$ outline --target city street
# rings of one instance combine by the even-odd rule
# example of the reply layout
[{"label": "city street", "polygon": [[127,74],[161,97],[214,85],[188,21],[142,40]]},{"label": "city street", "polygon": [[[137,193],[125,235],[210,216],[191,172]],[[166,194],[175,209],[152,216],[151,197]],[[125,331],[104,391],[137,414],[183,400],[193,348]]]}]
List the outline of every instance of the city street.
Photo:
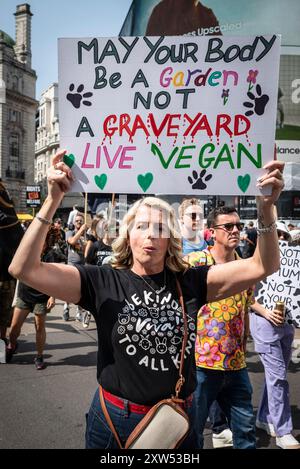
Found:
[{"label": "city street", "polygon": [[[16,351],[10,362],[5,364],[6,343],[0,339],[0,461],[16,466],[36,463],[61,465],[60,452],[69,464],[83,462],[91,469],[89,458],[97,458],[96,462],[132,466],[130,459],[146,463],[212,464],[219,456],[222,466],[238,457],[244,469],[265,457],[269,466],[272,454],[289,469],[294,469],[286,451],[277,452],[276,438],[256,428],[257,451],[233,451],[223,458],[223,451],[195,451],[196,461],[178,458],[162,461],[138,459],[138,452],[111,450],[85,451],[86,416],[99,385],[97,381],[97,354],[99,333],[103,387],[144,405],[175,394],[192,392],[193,341],[197,333],[201,336],[196,363],[209,367],[208,374],[198,372],[200,406],[223,383],[224,406],[230,407],[235,446],[255,446],[251,406],[249,412],[249,382],[236,370],[245,365],[241,335],[247,330],[245,316],[255,284],[255,301],[251,308],[267,319],[255,317],[258,349],[266,367],[270,413],[282,448],[300,449],[300,267],[300,37],[299,32],[300,0],[275,1],[123,0],[116,1],[32,0],[28,3],[11,0],[1,0],[0,19],[0,336],[5,336],[16,277],[23,286],[15,290],[20,308],[46,301],[39,291],[76,301],[80,293],[85,307],[98,309],[100,324],[91,319],[88,329],[75,319],[76,305],[70,305],[70,321],[63,320],[63,303],[60,299],[46,318],[47,337],[43,357],[37,357],[35,319],[31,313],[25,322],[16,348],[14,334],[23,318],[22,311],[15,313],[11,349]],[[256,419],[265,383],[264,368],[250,336],[247,346],[246,360],[253,391],[253,406]],[[181,427],[167,418],[150,429],[164,447],[166,438]],[[117,433],[108,433],[106,441],[90,417],[88,432],[92,446],[110,446]],[[286,384],[286,359],[290,354],[291,337],[278,318],[284,314],[297,325]],[[135,420],[120,414],[113,422],[122,439]],[[116,271],[92,269],[79,274],[73,266],[108,264],[113,256]],[[211,423],[207,421],[204,432],[204,449],[213,449]],[[281,333],[280,348],[269,334],[267,320],[276,325]],[[44,340],[44,317],[37,320],[39,354]],[[185,267],[182,257],[192,265],[212,268],[212,275]],[[206,301],[210,301],[199,322],[194,321],[196,310]],[[150,413],[134,433],[134,445],[150,419]],[[171,449],[156,454],[185,455],[184,450]],[[291,435],[287,396],[290,403],[295,441]],[[222,445],[229,434],[218,437]],[[203,423],[199,406],[197,418]],[[259,412],[262,421],[268,412]],[[116,404],[115,396],[106,398]]]},{"label": "city street", "polygon": [[[81,325],[73,319],[75,310],[74,305],[71,309],[71,321],[65,322],[61,319],[62,311],[62,304],[60,301],[47,318],[47,343],[44,356],[48,367],[44,370],[36,371],[33,362],[35,355],[35,335],[32,315],[27,319],[19,339],[19,349],[10,364],[0,364],[0,406],[1,410],[0,427],[0,449],[14,449],[18,448],[31,449],[38,448],[59,449],[84,448],[85,415],[96,388],[96,355],[97,351],[95,322],[91,321],[89,329],[83,329]],[[300,331],[298,328],[294,344],[299,347],[294,349],[293,360],[289,369],[290,397],[294,427],[294,436],[300,440]],[[254,407],[256,412],[263,379],[263,369],[258,356],[253,350],[253,344],[250,340],[247,358],[251,381],[254,389]],[[276,448],[274,438],[269,437],[265,432],[257,430],[257,448]],[[211,430],[205,429],[205,448],[211,448]]]}]

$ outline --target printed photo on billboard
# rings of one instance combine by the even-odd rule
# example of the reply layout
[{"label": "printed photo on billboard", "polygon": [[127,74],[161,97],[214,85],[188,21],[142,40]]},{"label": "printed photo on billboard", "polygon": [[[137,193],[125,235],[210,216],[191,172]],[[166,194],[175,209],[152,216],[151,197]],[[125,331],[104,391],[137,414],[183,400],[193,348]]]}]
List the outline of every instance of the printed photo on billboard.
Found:
[{"label": "printed photo on billboard", "polygon": [[282,40],[276,123],[276,137],[278,158],[287,161],[300,162],[300,37],[299,32],[300,10],[300,0],[288,0],[284,2],[280,0],[249,0],[245,3],[238,0],[207,0],[203,1],[195,0],[134,0],[119,35],[130,36],[137,36],[182,35],[187,36],[222,35],[227,36],[270,34],[281,34]]}]

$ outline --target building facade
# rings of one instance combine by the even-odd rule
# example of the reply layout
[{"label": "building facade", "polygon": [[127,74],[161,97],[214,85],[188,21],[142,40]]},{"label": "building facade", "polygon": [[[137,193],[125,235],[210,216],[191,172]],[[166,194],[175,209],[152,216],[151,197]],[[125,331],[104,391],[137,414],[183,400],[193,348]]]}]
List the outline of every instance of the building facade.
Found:
[{"label": "building facade", "polygon": [[[35,185],[40,185],[42,198],[43,200],[47,194],[47,169],[50,167],[52,159],[58,149],[60,144],[59,129],[58,92],[58,83],[53,83],[42,93],[38,108],[36,119],[36,133],[35,154],[34,175]],[[82,195],[78,193],[67,193],[62,202],[57,214],[66,221],[69,212],[75,204],[83,210],[84,204],[84,200]]]},{"label": "building facade", "polygon": [[58,83],[53,83],[42,93],[38,108],[36,132],[35,155],[35,167],[34,171],[35,179],[35,183],[41,186],[41,192],[43,197],[45,197],[47,190],[46,174],[52,159],[59,147],[59,128],[58,105]]},{"label": "building facade", "polygon": [[15,40],[0,29],[0,175],[14,202],[17,212],[26,212],[26,186],[34,184],[34,153],[35,131],[35,116],[38,103],[35,98],[36,82],[37,76],[31,65],[31,17],[30,4],[21,4],[16,6],[15,19]]}]

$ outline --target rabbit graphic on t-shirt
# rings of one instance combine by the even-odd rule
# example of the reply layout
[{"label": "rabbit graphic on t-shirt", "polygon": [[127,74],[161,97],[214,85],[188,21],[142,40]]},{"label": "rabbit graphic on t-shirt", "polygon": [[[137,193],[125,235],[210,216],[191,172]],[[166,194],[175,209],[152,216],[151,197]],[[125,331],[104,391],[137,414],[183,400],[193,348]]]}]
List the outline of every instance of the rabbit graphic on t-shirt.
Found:
[{"label": "rabbit graphic on t-shirt", "polygon": [[155,339],[156,347],[156,351],[161,354],[163,354],[167,352],[167,344],[166,346],[167,339],[168,338],[164,337],[161,342],[157,336]]}]

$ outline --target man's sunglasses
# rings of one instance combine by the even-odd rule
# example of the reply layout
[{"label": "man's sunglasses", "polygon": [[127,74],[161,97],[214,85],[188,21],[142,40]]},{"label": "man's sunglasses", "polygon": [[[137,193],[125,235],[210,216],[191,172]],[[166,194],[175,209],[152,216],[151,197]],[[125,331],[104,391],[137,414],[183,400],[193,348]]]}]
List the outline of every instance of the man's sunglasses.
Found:
[{"label": "man's sunglasses", "polygon": [[243,224],[241,223],[226,223],[222,224],[219,224],[212,227],[213,228],[219,228],[217,227],[223,228],[227,231],[229,232],[233,231],[233,230],[236,225],[236,228],[240,231],[242,231],[243,227]]}]

